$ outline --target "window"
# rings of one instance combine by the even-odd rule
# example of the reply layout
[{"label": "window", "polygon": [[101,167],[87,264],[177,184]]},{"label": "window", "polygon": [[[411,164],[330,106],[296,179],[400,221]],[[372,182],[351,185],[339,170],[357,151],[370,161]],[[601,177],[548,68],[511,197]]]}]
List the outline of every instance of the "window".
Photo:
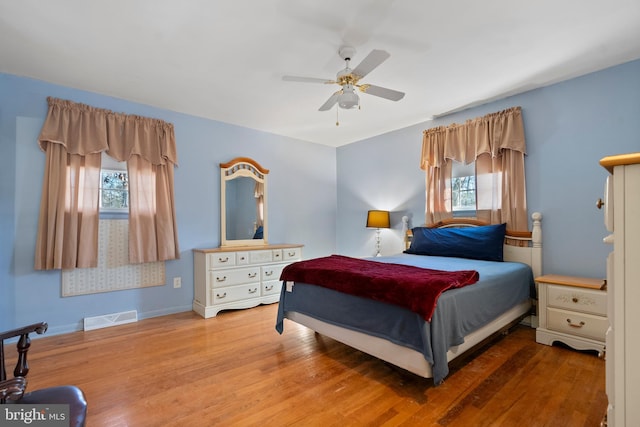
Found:
[{"label": "window", "polygon": [[466,176],[462,177],[457,177],[452,179],[452,207],[454,211],[461,210],[475,210],[476,202],[476,197],[475,176]]},{"label": "window", "polygon": [[101,169],[100,178],[100,190],[99,205],[101,212],[118,212],[127,213],[129,206],[128,176],[127,171],[121,170]]},{"label": "window", "polygon": [[452,164],[451,190],[452,194],[452,209],[454,216],[459,215],[475,215],[476,207],[476,187],[475,162],[467,165],[462,163],[453,161]]}]

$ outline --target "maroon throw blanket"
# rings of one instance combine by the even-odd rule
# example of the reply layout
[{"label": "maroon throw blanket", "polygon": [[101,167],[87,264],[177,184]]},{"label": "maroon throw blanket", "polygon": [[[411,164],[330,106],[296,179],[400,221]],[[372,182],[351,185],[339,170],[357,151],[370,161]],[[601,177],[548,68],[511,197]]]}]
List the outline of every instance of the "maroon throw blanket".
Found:
[{"label": "maroon throw blanket", "polygon": [[473,270],[447,271],[428,269],[400,264],[379,262],[337,255],[296,262],[285,267],[282,272],[280,279],[284,281],[292,281],[322,286],[345,293],[368,298],[405,307],[421,315],[425,320],[430,321],[436,306],[437,300],[441,293],[452,288],[458,288],[475,283],[479,278],[479,273]]}]

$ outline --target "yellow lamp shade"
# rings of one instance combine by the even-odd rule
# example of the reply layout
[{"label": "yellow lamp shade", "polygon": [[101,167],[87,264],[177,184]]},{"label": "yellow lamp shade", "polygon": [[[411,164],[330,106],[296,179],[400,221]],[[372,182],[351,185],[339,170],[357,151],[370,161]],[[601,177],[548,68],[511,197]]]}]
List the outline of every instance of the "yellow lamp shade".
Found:
[{"label": "yellow lamp shade", "polygon": [[368,211],[366,227],[375,228],[390,228],[390,218],[389,211],[377,210],[370,210]]}]

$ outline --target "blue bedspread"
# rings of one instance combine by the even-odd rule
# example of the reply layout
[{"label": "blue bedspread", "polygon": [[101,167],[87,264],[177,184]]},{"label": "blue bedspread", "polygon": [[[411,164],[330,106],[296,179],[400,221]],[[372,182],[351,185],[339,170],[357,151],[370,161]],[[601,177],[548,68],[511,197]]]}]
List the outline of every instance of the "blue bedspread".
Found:
[{"label": "blue bedspread", "polygon": [[531,268],[521,263],[484,261],[456,258],[402,254],[394,256],[371,258],[376,261],[396,263],[449,271],[466,270],[477,270],[481,278],[476,284],[444,292],[439,299],[431,322],[427,322],[419,315],[401,307],[347,294],[317,286],[297,282],[290,293],[283,285],[278,311],[276,329],[279,333],[283,333],[283,321],[288,311],[298,312],[328,323],[380,337],[422,353],[432,367],[434,383],[440,384],[449,372],[446,354],[450,347],[462,344],[465,336],[495,319],[504,312],[529,298],[534,283]]}]

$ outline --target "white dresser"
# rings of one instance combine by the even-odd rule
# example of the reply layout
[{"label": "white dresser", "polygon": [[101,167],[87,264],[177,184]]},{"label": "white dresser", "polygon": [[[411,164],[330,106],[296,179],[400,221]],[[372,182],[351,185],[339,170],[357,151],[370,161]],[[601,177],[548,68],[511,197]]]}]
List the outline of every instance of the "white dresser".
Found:
[{"label": "white dresser", "polygon": [[605,347],[605,335],[609,324],[607,318],[607,293],[604,287],[606,282],[602,279],[597,279],[556,275],[546,275],[536,278],[538,289],[539,326],[536,331],[536,341],[542,344],[551,345],[556,341],[564,343],[578,350],[596,350],[602,357]]},{"label": "white dresser", "polygon": [[609,328],[606,335],[606,391],[609,403],[606,421],[607,426],[626,427],[640,426],[640,153],[604,157],[599,163],[611,173],[607,181],[604,204],[606,229],[611,234],[604,238],[605,243],[613,244],[613,250],[607,258],[608,308]]},{"label": "white dresser", "polygon": [[302,259],[302,245],[273,245],[238,247],[230,247],[207,249],[194,249],[194,293],[193,310],[205,318],[214,317],[220,310],[249,308],[262,304],[276,303],[279,299],[282,283],[279,279],[282,270],[286,265]]}]

